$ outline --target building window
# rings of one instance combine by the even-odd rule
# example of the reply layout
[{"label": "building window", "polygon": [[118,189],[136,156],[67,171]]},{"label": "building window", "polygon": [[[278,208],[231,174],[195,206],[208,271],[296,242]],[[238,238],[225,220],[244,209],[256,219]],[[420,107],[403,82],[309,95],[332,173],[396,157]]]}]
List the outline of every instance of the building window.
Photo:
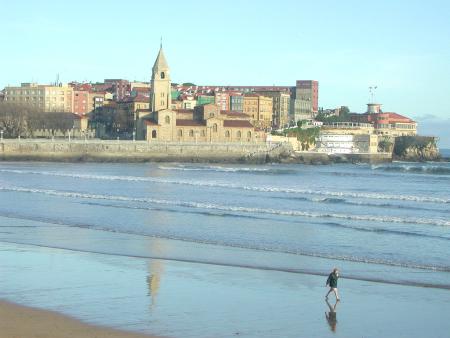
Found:
[{"label": "building window", "polygon": [[252,135],[253,134],[249,131],[248,130],[247,137],[247,138],[251,139]]},{"label": "building window", "polygon": [[165,79],[165,73],[163,72],[161,72],[161,79]]},{"label": "building window", "polygon": [[202,130],[201,132],[201,136],[204,137],[206,136],[205,130]]},{"label": "building window", "polygon": [[156,130],[152,130],[152,137],[154,140],[157,136],[157,131]]},{"label": "building window", "polygon": [[189,136],[192,137],[194,136],[194,131],[192,130],[189,131]]},{"label": "building window", "polygon": [[168,116],[165,117],[165,122],[166,124],[170,124],[170,117]]},{"label": "building window", "polygon": [[241,137],[241,131],[237,131],[237,138],[240,139]]},{"label": "building window", "polygon": [[182,129],[179,129],[177,133],[179,137],[182,137],[183,136],[183,132]]},{"label": "building window", "polygon": [[214,124],[213,125],[213,132],[217,132],[218,127],[216,123]]},{"label": "building window", "polygon": [[227,130],[225,133],[225,137],[228,138],[230,137],[230,131]]}]

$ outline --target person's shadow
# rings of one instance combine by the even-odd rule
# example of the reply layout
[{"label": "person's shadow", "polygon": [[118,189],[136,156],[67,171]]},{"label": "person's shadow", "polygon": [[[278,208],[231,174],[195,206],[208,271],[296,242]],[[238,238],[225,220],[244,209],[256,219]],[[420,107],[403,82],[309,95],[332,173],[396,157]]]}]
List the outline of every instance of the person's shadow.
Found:
[{"label": "person's shadow", "polygon": [[333,307],[332,305],[331,305],[327,299],[326,302],[329,308],[329,312],[325,312],[325,316],[331,331],[334,332],[336,331],[337,319],[336,314],[336,310],[338,302],[336,301]]}]

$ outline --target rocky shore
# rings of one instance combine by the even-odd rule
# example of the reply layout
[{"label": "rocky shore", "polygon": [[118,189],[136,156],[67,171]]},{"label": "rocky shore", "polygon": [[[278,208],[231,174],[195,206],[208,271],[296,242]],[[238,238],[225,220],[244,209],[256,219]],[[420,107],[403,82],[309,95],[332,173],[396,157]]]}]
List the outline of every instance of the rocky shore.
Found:
[{"label": "rocky shore", "polygon": [[397,160],[415,162],[437,161],[441,160],[441,156],[438,149],[437,145],[437,141],[436,137],[418,136],[402,136],[396,138],[393,151],[393,159]]}]

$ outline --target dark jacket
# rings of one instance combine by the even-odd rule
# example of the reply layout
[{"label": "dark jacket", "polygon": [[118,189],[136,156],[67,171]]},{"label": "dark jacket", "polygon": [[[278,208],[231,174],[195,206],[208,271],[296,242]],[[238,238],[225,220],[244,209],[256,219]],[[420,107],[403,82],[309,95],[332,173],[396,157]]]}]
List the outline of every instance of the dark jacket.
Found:
[{"label": "dark jacket", "polygon": [[328,285],[332,288],[337,288],[337,282],[339,277],[338,277],[333,271],[328,277],[326,284],[327,285]]}]

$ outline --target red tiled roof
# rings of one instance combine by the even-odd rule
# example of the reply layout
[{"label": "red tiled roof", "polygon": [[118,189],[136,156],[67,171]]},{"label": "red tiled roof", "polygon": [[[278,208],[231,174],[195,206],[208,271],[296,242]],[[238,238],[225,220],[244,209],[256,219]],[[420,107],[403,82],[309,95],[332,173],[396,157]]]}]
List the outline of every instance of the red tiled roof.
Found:
[{"label": "red tiled roof", "polygon": [[206,122],[204,121],[199,121],[187,119],[177,119],[176,122],[176,126],[205,126],[206,124]]},{"label": "red tiled roof", "polygon": [[235,111],[231,111],[221,110],[221,112],[220,113],[224,115],[238,117],[245,117],[249,118],[250,117],[249,115],[242,112]]},{"label": "red tiled roof", "polygon": [[191,113],[195,111],[192,109],[174,109],[175,112],[180,113]]},{"label": "red tiled roof", "polygon": [[117,102],[123,103],[138,102],[143,102],[148,103],[150,102],[150,98],[146,96],[139,94],[137,96],[133,97],[126,97],[122,100]]},{"label": "red tiled roof", "polygon": [[245,120],[224,120],[224,127],[229,127],[234,128],[232,127],[241,128],[253,128],[253,126],[249,121]]},{"label": "red tiled roof", "polygon": [[152,125],[156,126],[158,125],[155,121],[151,120],[144,120],[144,123],[147,125]]},{"label": "red tiled roof", "polygon": [[414,122],[413,120],[409,118],[396,113],[391,112],[387,112],[382,114],[388,114],[389,120],[393,121],[393,122],[397,121],[398,122]]},{"label": "red tiled roof", "polygon": [[141,95],[139,94],[135,97],[134,97],[133,101],[136,102],[150,102],[150,98],[147,96]]}]

